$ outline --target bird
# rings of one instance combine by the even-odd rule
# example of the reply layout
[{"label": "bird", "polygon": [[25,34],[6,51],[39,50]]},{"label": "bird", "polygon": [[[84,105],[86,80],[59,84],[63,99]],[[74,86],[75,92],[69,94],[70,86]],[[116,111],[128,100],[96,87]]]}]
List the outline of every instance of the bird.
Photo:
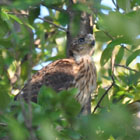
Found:
[{"label": "bird", "polygon": [[96,89],[96,68],[92,56],[94,52],[95,40],[93,35],[91,34],[87,34],[83,35],[79,35],[73,39],[72,43],[71,43],[69,51],[70,57],[68,58],[60,59],[53,62],[49,64],[40,70],[31,77],[31,78],[25,85],[20,92],[16,97],[17,100],[20,93],[24,99],[27,100],[29,92],[29,88],[30,90],[30,95],[31,101],[36,102],[37,102],[37,96],[39,92],[40,89],[43,85],[48,86],[55,90],[57,92],[59,92],[63,90],[67,90],[71,88],[77,88],[78,92],[75,97],[77,101],[81,104],[81,112],[83,112],[83,114],[87,114],[90,112],[85,109],[87,105],[90,101],[92,92]]}]

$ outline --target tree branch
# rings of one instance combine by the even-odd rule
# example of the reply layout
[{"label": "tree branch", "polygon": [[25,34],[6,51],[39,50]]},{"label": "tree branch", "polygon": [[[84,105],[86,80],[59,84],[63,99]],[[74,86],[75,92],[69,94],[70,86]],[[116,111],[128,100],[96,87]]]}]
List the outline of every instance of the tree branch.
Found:
[{"label": "tree branch", "polygon": [[93,111],[93,115],[95,113],[98,107],[100,107],[100,105],[103,99],[108,93],[110,89],[114,86],[115,82],[112,82],[112,83],[101,97],[94,109]]},{"label": "tree branch", "polygon": [[107,95],[110,90],[115,84],[115,78],[114,73],[115,59],[115,54],[113,50],[111,58],[111,70],[112,74],[111,75],[112,83],[101,97],[98,102],[93,111],[93,115],[95,113],[98,107],[100,107],[100,105],[105,96]]},{"label": "tree branch", "polygon": [[[100,107],[100,105],[105,96],[107,95],[110,90],[115,84],[114,72],[114,68],[110,68],[113,70],[111,77],[112,81],[112,83],[104,93],[99,100],[92,113],[93,115],[95,113],[98,107]],[[114,67],[114,66],[113,65],[113,67]]]},{"label": "tree branch", "polygon": [[127,69],[131,71],[138,72],[137,70],[131,68],[124,65],[116,64],[114,65],[117,67],[121,67]]},{"label": "tree branch", "polygon": [[8,125],[5,123],[0,122],[0,126],[2,126],[3,127]]},{"label": "tree branch", "polygon": [[[24,98],[20,92],[19,94],[19,98],[22,112],[25,124],[25,126],[26,126],[28,130],[30,135],[28,136],[30,136],[30,140],[37,140],[37,138],[32,125],[32,112],[31,97],[31,88],[29,85],[28,91],[29,91],[27,96],[27,100],[28,110],[27,112],[25,106],[24,102]],[[34,42],[33,41],[33,34],[31,29],[29,28],[26,29],[29,31],[30,42],[29,46],[29,50],[31,55],[29,55],[27,56],[29,61],[28,74],[28,81],[31,77],[31,75],[32,63],[33,63],[32,58],[32,51]],[[21,91],[22,93],[22,90]]]},{"label": "tree branch", "polygon": [[[67,32],[67,29],[58,25],[55,24],[51,21],[47,19],[39,17],[36,18],[40,19],[43,20],[43,21],[48,23],[51,24],[57,28],[58,28],[66,32]],[[30,15],[28,14],[19,13],[15,12],[17,13],[11,12],[7,12],[10,14],[12,14],[22,16],[28,17]]]},{"label": "tree branch", "polygon": [[[33,112],[30,112],[30,109],[29,112],[28,116],[27,114],[24,103],[23,98],[21,94],[19,94],[19,98],[22,112],[23,117],[25,122],[25,126],[26,126],[30,134],[30,140],[37,140],[37,138],[36,137],[33,129],[32,126],[31,118],[29,116],[31,115],[29,114]],[[29,108],[29,103],[28,106]]]},{"label": "tree branch", "polygon": [[[30,133],[30,139],[33,140],[37,140],[36,136],[34,132],[34,130],[32,124],[32,112],[31,97],[31,86],[29,86],[28,91],[29,91],[28,94],[28,101],[27,99],[28,108],[29,112],[27,118],[25,118],[28,122],[28,129]],[[33,35],[32,30],[29,28],[26,29],[29,31],[30,42],[29,46],[29,50],[31,55],[28,56],[30,61],[29,62],[28,76],[28,80],[31,79],[31,72],[33,61],[32,55],[33,51],[33,44],[34,46]]]},{"label": "tree branch", "polygon": [[132,53],[132,51],[127,48],[127,47],[122,44],[120,46],[127,50],[128,51]]}]

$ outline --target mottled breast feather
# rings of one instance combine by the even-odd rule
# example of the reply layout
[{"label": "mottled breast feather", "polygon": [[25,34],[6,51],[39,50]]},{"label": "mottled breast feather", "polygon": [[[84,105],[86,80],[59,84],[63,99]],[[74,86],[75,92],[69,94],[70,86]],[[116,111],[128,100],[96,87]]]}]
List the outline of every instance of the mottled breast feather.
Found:
[{"label": "mottled breast feather", "polygon": [[88,58],[83,58],[85,59],[81,59],[80,63],[79,61],[79,67],[78,65],[79,69],[78,72],[76,75],[75,79],[76,83],[75,87],[79,89],[79,93],[76,96],[76,97],[78,101],[82,106],[83,107],[88,103],[91,96],[91,94],[96,88],[96,68],[93,61],[92,60]]}]

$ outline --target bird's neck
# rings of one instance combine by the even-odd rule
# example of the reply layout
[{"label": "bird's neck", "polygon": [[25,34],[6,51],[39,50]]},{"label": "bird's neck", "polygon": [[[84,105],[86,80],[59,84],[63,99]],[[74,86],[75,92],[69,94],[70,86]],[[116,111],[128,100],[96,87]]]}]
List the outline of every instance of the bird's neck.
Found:
[{"label": "bird's neck", "polygon": [[89,55],[78,55],[74,57],[74,58],[77,63],[81,63],[79,62],[83,61],[93,62],[93,60],[91,56]]}]

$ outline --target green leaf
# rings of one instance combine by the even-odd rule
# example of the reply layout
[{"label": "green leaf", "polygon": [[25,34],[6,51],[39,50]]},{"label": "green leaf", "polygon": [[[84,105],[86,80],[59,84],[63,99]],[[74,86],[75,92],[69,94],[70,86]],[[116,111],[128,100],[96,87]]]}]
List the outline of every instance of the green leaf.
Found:
[{"label": "green leaf", "polygon": [[9,16],[10,17],[16,21],[20,24],[23,24],[21,20],[16,16],[11,14],[8,14]]},{"label": "green leaf", "polygon": [[40,12],[40,7],[38,5],[38,7],[31,9],[30,9],[29,13],[29,17],[28,17],[30,24],[33,24],[35,19],[39,16]]},{"label": "green leaf", "polygon": [[0,37],[0,48],[4,49],[7,48],[11,48],[12,44],[10,40],[6,39],[1,39]]},{"label": "green leaf", "polygon": [[0,26],[2,30],[0,32],[0,37],[2,37],[3,38],[8,31],[9,33],[9,28],[6,22],[7,21],[4,21],[0,16]]},{"label": "green leaf", "polygon": [[61,13],[63,12],[59,13],[58,19],[57,19],[60,24],[64,26],[66,26],[69,22],[69,17],[67,13]]},{"label": "green leaf", "polygon": [[17,121],[16,119],[12,118],[8,118],[8,128],[12,138],[10,139],[17,140],[25,140],[29,138],[27,138],[28,136],[28,132],[26,128],[18,122]]},{"label": "green leaf", "polygon": [[122,47],[121,46],[117,55],[116,56],[115,61],[118,65],[120,63],[124,55],[124,48]]},{"label": "green leaf", "polygon": [[96,41],[105,42],[109,41],[111,39],[102,31],[98,31],[96,32],[95,33]]},{"label": "green leaf", "polygon": [[56,93],[54,90],[48,87],[44,86],[43,85],[40,89],[38,96],[38,102],[40,105],[49,106],[49,103],[51,106],[51,102],[50,104],[52,98],[53,98]]},{"label": "green leaf", "polygon": [[27,26],[33,30],[35,30],[35,28],[31,25],[28,23],[26,23]]},{"label": "green leaf", "polygon": [[63,0],[46,0],[44,1],[45,5],[49,7],[50,6],[58,6],[63,4]]},{"label": "green leaf", "polygon": [[89,10],[91,9],[86,7],[88,6],[84,3],[85,4],[81,3],[79,3],[74,5],[73,4],[73,9],[76,10],[83,11],[90,14],[93,13],[92,10]]},{"label": "green leaf", "polygon": [[110,59],[112,55],[112,51],[113,51],[115,46],[118,45],[120,45],[122,43],[127,43],[125,44],[129,43],[129,41],[122,37],[120,38],[116,38],[118,39],[114,40],[108,44],[105,50],[103,51],[100,62],[101,66],[105,65],[105,63],[107,63],[109,59]]},{"label": "green leaf", "polygon": [[117,0],[117,2],[118,6],[127,12],[130,12],[131,8],[131,4],[130,1],[132,0]]},{"label": "green leaf", "polygon": [[[102,101],[100,105],[102,107],[107,107],[108,106],[109,108],[109,98],[107,94]],[[97,103],[98,101],[99,103],[99,101],[105,92],[105,89],[104,89],[100,87],[98,91]]]},{"label": "green leaf", "polygon": [[5,11],[5,9],[2,9],[1,12],[1,16],[4,21],[5,21],[9,20],[9,16]]},{"label": "green leaf", "polygon": [[58,138],[55,131],[52,126],[52,123],[48,120],[43,120],[40,125],[40,136],[42,140],[54,140]]},{"label": "green leaf", "polygon": [[73,115],[74,116],[77,116],[80,111],[81,108],[79,103],[75,100],[74,96],[77,92],[77,89],[73,88],[67,91],[61,91],[59,94],[58,92],[59,96],[59,100],[61,103],[63,110],[65,110],[67,115],[69,115],[67,117],[71,119]]},{"label": "green leaf", "polygon": [[136,43],[135,39],[140,33],[140,31],[138,27],[139,27],[140,21],[138,17],[139,17],[139,12],[131,14],[124,14],[117,12],[111,12],[107,15],[103,15],[99,16],[99,19],[97,23],[100,30],[101,28],[104,32],[105,30],[110,35],[114,37],[119,37],[117,36],[121,37],[123,36],[125,40],[129,41],[129,42],[134,44]]},{"label": "green leaf", "polygon": [[38,4],[40,5],[40,0],[33,0],[35,1],[30,0],[26,0],[22,1],[22,2],[18,0],[16,0],[12,1],[12,2],[9,6],[9,8],[14,9],[15,9],[15,8],[20,10],[27,9],[28,9],[32,6],[34,6]]},{"label": "green leaf", "polygon": [[[6,93],[6,89],[5,91],[1,86],[0,97],[0,111],[6,109],[6,108],[10,102],[10,98],[8,94]],[[4,88],[6,88],[5,86]]]},{"label": "green leaf", "polygon": [[137,50],[130,55],[127,60],[126,63],[127,66],[138,56],[140,55],[140,49]]},{"label": "green leaf", "polygon": [[140,5],[140,1],[138,0],[132,0],[131,3],[131,7],[133,7],[137,5]]},{"label": "green leaf", "polygon": [[112,53],[113,50],[115,46],[112,44],[112,42],[109,44],[108,44],[107,48],[103,51],[100,62],[101,66],[105,65],[111,57]]}]

